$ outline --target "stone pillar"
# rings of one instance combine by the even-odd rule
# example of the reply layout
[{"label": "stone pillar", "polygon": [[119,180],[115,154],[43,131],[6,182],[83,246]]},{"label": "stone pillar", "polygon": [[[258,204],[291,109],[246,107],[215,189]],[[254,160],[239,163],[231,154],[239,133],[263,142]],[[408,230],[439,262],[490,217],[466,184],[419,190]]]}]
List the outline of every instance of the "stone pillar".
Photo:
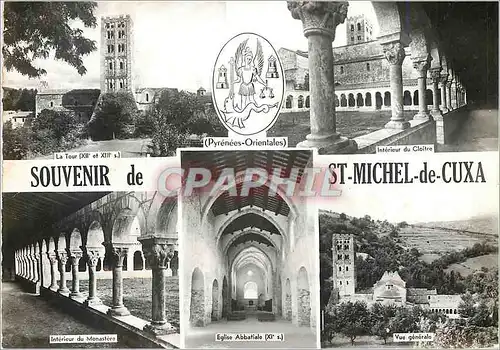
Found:
[{"label": "stone pillar", "polygon": [[37,265],[37,260],[34,246],[32,246],[30,250],[30,257],[29,255],[30,261],[31,270],[30,273],[30,279],[32,282],[36,282],[38,278],[37,274],[38,270]]},{"label": "stone pillar", "polygon": [[85,254],[85,258],[88,266],[89,280],[89,293],[87,298],[83,304],[88,307],[91,306],[95,306],[103,303],[97,295],[97,280],[95,274],[96,266],[103,252],[98,250],[92,250],[86,249]]},{"label": "stone pillar", "polygon": [[453,109],[457,109],[458,107],[456,96],[456,78],[454,77],[451,83],[451,101],[452,107]]},{"label": "stone pillar", "polygon": [[440,109],[439,110],[438,95],[438,86],[440,79],[440,72],[441,68],[434,68],[430,70],[430,71],[432,79],[433,95],[433,106],[431,112],[432,116],[436,119],[437,118],[442,118],[442,113]]},{"label": "stone pillar", "polygon": [[55,252],[48,252],[47,255],[50,263],[51,271],[51,282],[49,288],[50,289],[54,291],[58,291],[57,278],[57,264],[58,262],[57,257]]},{"label": "stone pillar", "polygon": [[[395,129],[405,129],[411,126],[409,122],[405,121],[403,113],[403,89],[402,66],[405,56],[404,48],[402,43],[398,41],[394,42],[390,42],[382,45],[384,54],[390,65],[390,76],[391,98],[391,103],[392,115],[390,121],[385,126],[386,128]],[[419,101],[421,97],[419,91]]]},{"label": "stone pillar", "polygon": [[413,119],[418,120],[429,120],[430,117],[427,105],[426,97],[427,75],[427,71],[429,67],[429,58],[425,58],[425,59],[412,62],[414,66],[418,73],[418,80],[419,108],[419,112],[415,115]]},{"label": "stone pillar", "polygon": [[78,270],[79,262],[82,257],[82,251],[80,250],[69,250],[70,261],[71,265],[72,273],[72,286],[70,296],[72,298],[80,298],[83,296],[80,291],[79,288],[79,281]]},{"label": "stone pillar", "polygon": [[441,99],[442,105],[441,109],[443,113],[447,113],[449,111],[448,107],[447,90],[447,76],[445,75],[441,75]]},{"label": "stone pillar", "polygon": [[128,252],[128,248],[122,247],[111,247],[111,256],[113,272],[113,292],[112,307],[108,311],[108,315],[115,316],[123,316],[130,315],[129,310],[124,306],[123,301],[123,286],[122,273],[123,261],[126,256]]},{"label": "stone pillar", "polygon": [[145,331],[158,335],[177,333],[177,329],[168,322],[166,317],[165,288],[165,279],[167,276],[167,265],[174,255],[174,249],[173,244],[168,244],[167,238],[154,237],[150,236],[143,239],[139,238],[143,246],[143,252],[152,269],[152,321],[144,327]]},{"label": "stone pillar", "polygon": [[310,119],[311,133],[306,136],[306,140],[298,144],[297,147],[317,147],[320,154],[333,153],[354,153],[358,147],[354,141],[340,136],[336,129],[334,74],[334,67],[332,41],[335,37],[336,27],[345,21],[347,14],[348,3],[344,1],[339,2],[293,1],[288,1],[287,5],[294,19],[301,19],[303,26],[303,32],[308,41],[308,56],[310,96]]},{"label": "stone pillar", "polygon": [[448,80],[447,84],[446,82],[447,94],[447,106],[449,110],[450,111],[454,110],[451,102],[451,81]]},{"label": "stone pillar", "polygon": [[57,252],[59,263],[60,281],[59,286],[58,293],[63,294],[69,294],[69,289],[67,288],[66,281],[66,264],[68,260],[68,255],[66,251],[61,250]]},{"label": "stone pillar", "polygon": [[34,269],[34,277],[33,281],[36,283],[40,282],[41,280],[41,271],[40,256],[39,252],[36,252],[36,251],[32,254]]}]

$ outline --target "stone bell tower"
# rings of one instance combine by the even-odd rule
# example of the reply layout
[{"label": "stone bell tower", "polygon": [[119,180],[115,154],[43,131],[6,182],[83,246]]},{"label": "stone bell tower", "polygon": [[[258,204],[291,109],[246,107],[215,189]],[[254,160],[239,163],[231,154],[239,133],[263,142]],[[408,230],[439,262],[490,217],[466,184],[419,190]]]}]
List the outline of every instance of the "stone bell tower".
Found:
[{"label": "stone bell tower", "polygon": [[130,15],[120,15],[122,16],[105,17],[101,17],[101,45],[100,49],[101,63],[100,81],[101,93],[124,91],[134,92],[133,79],[133,24]]},{"label": "stone bell tower", "polygon": [[332,273],[333,281],[333,287],[337,289],[340,297],[355,294],[356,281],[354,259],[355,261],[354,236],[351,234],[334,234],[332,240],[332,246],[333,275]]}]

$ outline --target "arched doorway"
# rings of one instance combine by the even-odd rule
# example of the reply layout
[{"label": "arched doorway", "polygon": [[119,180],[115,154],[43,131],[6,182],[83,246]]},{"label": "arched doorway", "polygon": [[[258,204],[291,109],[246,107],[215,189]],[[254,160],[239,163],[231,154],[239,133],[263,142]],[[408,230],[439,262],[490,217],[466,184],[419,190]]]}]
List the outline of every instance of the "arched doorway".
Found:
[{"label": "arched doorway", "polygon": [[339,107],[340,106],[340,102],[338,98],[337,94],[335,94],[334,101],[335,101],[334,104],[335,102],[335,107]]},{"label": "arched doorway", "polygon": [[419,98],[418,91],[417,89],[414,93],[413,101],[413,105],[416,106],[420,105],[419,104]]},{"label": "arched doorway", "polygon": [[225,275],[223,279],[222,294],[222,317],[227,317],[229,311],[228,284],[226,276]]},{"label": "arched doorway", "polygon": [[391,106],[391,96],[390,92],[386,91],[388,92],[385,92],[384,97],[384,106],[388,107]]},{"label": "arched doorway", "polygon": [[407,106],[408,106],[412,104],[412,100],[410,91],[406,90],[404,91],[403,104]]},{"label": "arched doorway", "polygon": [[245,283],[244,288],[244,299],[258,299],[258,284],[252,281],[249,281]]},{"label": "arched doorway", "polygon": [[195,268],[192,274],[191,296],[190,315],[190,321],[192,326],[197,327],[203,327],[205,324],[204,316],[205,310],[204,297],[204,279],[203,274],[199,268]]},{"label": "arched doorway", "polygon": [[365,106],[372,106],[372,98],[371,93],[367,92],[369,93],[366,93],[365,102]]},{"label": "arched doorway", "polygon": [[292,319],[292,302],[291,287],[289,278],[287,278],[285,284],[285,300],[284,311],[285,319],[289,321],[293,320]]},{"label": "arched doorway", "polygon": [[383,102],[382,97],[380,92],[376,92],[375,98],[376,100],[376,109],[381,109],[381,108],[383,104]]},{"label": "arched doorway", "polygon": [[298,98],[298,108],[303,108],[304,104],[304,98],[301,94]]},{"label": "arched doorway", "polygon": [[307,96],[305,100],[305,106],[306,108],[310,108],[310,96]]},{"label": "arched doorway", "polygon": [[303,267],[301,267],[298,273],[297,282],[297,292],[298,324],[300,326],[310,326],[311,310],[310,296],[309,283],[306,269]]},{"label": "arched doorway", "polygon": [[290,95],[288,95],[286,99],[286,103],[285,108],[290,109],[292,108],[293,102],[293,97]]},{"label": "arched doorway", "polygon": [[341,94],[340,106],[343,107],[347,107],[347,100],[345,94]]},{"label": "arched doorway", "polygon": [[217,279],[214,279],[212,286],[212,310],[211,317],[212,321],[217,321],[219,318],[219,288]]},{"label": "arched doorway", "polygon": [[355,105],[355,101],[354,96],[351,92],[348,96],[348,103],[349,107],[354,107]]},{"label": "arched doorway", "polygon": [[133,257],[133,270],[142,270],[143,268],[143,264],[142,255],[140,251],[135,251]]},{"label": "arched doorway", "polygon": [[433,95],[432,90],[428,89],[426,91],[426,101],[427,105],[433,105]]},{"label": "arched doorway", "polygon": [[358,92],[357,97],[356,99],[357,107],[363,107],[364,105],[363,95],[360,93],[359,94]]}]

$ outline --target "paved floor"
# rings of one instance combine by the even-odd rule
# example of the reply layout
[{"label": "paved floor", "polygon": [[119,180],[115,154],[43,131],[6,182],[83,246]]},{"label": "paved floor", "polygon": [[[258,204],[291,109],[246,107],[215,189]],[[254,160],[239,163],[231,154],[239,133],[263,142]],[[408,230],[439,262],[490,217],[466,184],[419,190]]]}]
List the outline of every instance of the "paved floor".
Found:
[{"label": "paved floor", "polygon": [[477,151],[498,151],[498,109],[472,109],[470,110],[465,110],[464,113],[469,113],[469,116],[464,123],[458,132],[453,137],[453,139],[449,144],[437,146],[437,150],[441,152],[454,152]]},{"label": "paved floor", "polygon": [[119,348],[128,347],[127,345],[120,343],[55,344],[49,344],[49,335],[110,334],[109,332],[83,324],[72,316],[54,308],[45,300],[33,294],[23,292],[19,286],[13,282],[2,282],[2,337],[1,346],[4,348],[47,348],[51,347],[64,348]]},{"label": "paved floor", "polygon": [[[272,322],[259,322],[255,315],[248,315],[246,319],[241,321],[229,321],[223,320],[211,323],[205,327],[187,329],[185,343],[185,348],[285,348],[289,349],[294,348],[317,348],[316,335],[307,327],[298,327],[294,325],[289,321],[279,320]],[[241,341],[225,342],[215,341],[215,335],[219,333],[283,333],[285,341],[281,342]]]}]

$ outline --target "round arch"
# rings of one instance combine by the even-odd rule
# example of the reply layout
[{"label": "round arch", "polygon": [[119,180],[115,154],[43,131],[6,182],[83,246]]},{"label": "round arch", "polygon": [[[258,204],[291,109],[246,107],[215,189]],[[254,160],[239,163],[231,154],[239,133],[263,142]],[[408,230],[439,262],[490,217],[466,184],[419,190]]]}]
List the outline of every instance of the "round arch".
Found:
[{"label": "round arch", "polygon": [[282,237],[284,242],[288,242],[289,238],[286,231],[282,228],[273,216],[259,209],[251,207],[241,208],[241,211],[233,213],[232,215],[228,215],[223,222],[220,227],[217,233],[215,243],[219,244],[220,239],[224,231],[230,223],[242,216],[246,214],[252,213],[260,216],[268,220],[272,224],[276,227]]},{"label": "round arch", "polygon": [[269,236],[259,230],[249,228],[239,232],[239,234],[234,235],[226,244],[223,248],[224,255],[225,253],[226,255],[229,249],[232,245],[241,235],[250,234],[255,234],[260,236],[264,238],[270,242],[273,248],[277,251],[279,251],[279,250],[275,243],[271,238],[269,234]]}]

